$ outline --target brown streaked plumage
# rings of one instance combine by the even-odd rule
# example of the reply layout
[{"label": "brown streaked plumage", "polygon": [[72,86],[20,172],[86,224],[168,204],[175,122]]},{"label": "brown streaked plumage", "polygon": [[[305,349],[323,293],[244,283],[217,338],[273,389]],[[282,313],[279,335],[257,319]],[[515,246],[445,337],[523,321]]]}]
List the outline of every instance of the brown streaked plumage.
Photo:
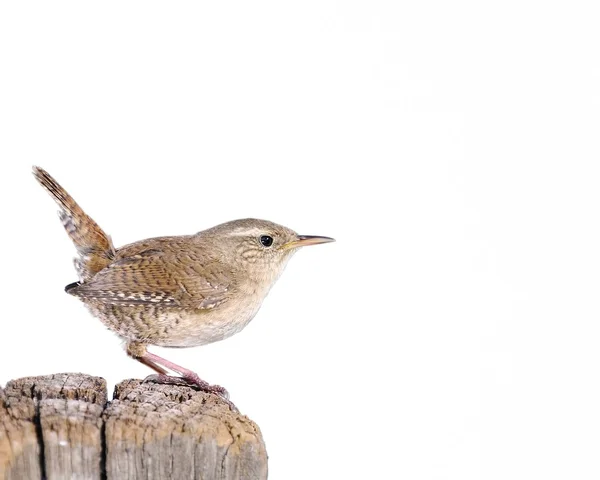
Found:
[{"label": "brown streaked plumage", "polygon": [[[66,291],[80,299],[97,318],[126,341],[128,354],[156,371],[159,375],[152,378],[162,382],[184,381],[208,391],[227,396],[225,389],[205,383],[193,372],[148,352],[145,346],[186,347],[202,345],[224,339],[242,330],[259,310],[262,302],[297,247],[334,241],[327,237],[300,236],[290,229],[265,220],[247,219],[228,222],[191,235],[153,238],[137,242],[115,249],[108,235],[84,212],[67,192],[44,169],[33,167],[34,176],[60,206],[60,218],[78,253],[75,264],[80,280],[67,286]],[[181,377],[168,377],[167,369],[179,373]]]}]

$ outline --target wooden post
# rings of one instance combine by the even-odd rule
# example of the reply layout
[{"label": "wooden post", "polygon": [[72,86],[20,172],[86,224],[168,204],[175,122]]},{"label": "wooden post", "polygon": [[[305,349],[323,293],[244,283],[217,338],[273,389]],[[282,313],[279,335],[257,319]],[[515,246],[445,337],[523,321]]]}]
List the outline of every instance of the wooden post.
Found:
[{"label": "wooden post", "polygon": [[0,480],[109,479],[155,479],[250,480],[267,478],[267,457],[264,443],[258,426],[245,416],[233,411],[218,397],[184,386],[143,383],[139,380],[125,380],[116,386],[113,401],[107,402],[106,382],[101,378],[80,374],[57,374],[49,376],[31,377],[10,381],[4,389],[0,388]]}]

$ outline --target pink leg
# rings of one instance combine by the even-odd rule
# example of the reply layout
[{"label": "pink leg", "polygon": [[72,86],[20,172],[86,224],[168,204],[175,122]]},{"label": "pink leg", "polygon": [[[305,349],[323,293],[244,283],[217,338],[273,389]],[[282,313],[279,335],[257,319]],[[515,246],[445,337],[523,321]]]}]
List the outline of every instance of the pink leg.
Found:
[{"label": "pink leg", "polygon": [[149,367],[154,370],[160,375],[168,375],[168,371],[163,368],[155,363],[150,361],[150,360],[143,357],[133,357],[141,363]]},{"label": "pink leg", "polygon": [[[159,383],[186,385],[198,387],[200,390],[219,395],[235,410],[238,410],[233,403],[229,401],[229,395],[226,389],[217,385],[211,385],[207,382],[203,380],[194,372],[167,360],[146,350],[146,345],[138,342],[131,342],[127,344],[127,353],[129,355],[157,372],[157,374],[148,376],[144,381],[155,381]],[[182,377],[176,377],[168,375],[166,369],[179,373]]]},{"label": "pink leg", "polygon": [[159,372],[158,375],[153,375],[147,378],[147,380],[157,380],[161,383],[176,383],[181,384],[183,379],[183,383],[190,384],[198,387],[203,391],[217,394],[227,399],[230,397],[226,389],[217,385],[211,385],[207,382],[203,380],[194,372],[178,365],[150,352],[146,351],[144,355],[141,358],[150,362],[160,365],[180,374],[181,378],[169,376],[164,373]]}]

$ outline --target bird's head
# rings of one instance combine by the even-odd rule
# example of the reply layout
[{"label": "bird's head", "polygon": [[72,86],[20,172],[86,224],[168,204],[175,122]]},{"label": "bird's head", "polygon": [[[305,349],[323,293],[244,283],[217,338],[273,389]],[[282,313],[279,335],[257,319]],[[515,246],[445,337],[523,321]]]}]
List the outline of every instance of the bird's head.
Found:
[{"label": "bird's head", "polygon": [[299,235],[291,229],[266,220],[252,219],[242,219],[225,223],[200,233],[212,237],[215,242],[219,243],[221,254],[228,257],[227,260],[246,272],[250,275],[267,280],[275,281],[279,276],[290,258],[300,247],[331,242],[335,240],[328,237]]}]

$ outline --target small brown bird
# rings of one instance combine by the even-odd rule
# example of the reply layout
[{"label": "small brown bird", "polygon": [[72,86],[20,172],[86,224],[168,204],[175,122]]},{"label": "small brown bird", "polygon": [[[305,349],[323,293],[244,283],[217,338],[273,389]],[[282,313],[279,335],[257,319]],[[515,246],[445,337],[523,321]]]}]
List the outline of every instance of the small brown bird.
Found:
[{"label": "small brown bird", "polygon": [[[109,236],[83,211],[69,194],[42,168],[33,167],[34,176],[60,206],[60,220],[79,252],[74,264],[80,281],[65,286],[66,292],[77,297],[110,329],[126,341],[128,355],[156,371],[149,379],[166,383],[187,383],[228,398],[227,392],[223,387],[208,384],[195,373],[147,351],[147,345],[170,347],[193,347],[222,340],[242,330],[256,314],[269,291],[298,247],[335,241],[329,237],[299,235],[287,228],[265,220],[249,219],[231,221],[192,235],[150,238],[115,249]],[[178,373],[180,377],[168,376],[168,370]]]}]

